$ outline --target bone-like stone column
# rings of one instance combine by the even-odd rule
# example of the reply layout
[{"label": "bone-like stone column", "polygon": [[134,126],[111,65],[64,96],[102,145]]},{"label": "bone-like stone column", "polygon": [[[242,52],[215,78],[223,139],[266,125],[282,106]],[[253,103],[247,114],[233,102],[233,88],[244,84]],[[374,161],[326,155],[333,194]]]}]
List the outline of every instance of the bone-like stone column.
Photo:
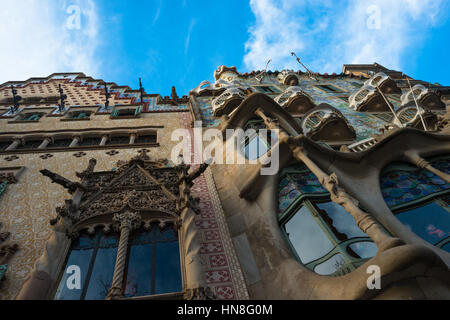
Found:
[{"label": "bone-like stone column", "polygon": [[120,233],[120,237],[119,244],[113,278],[111,287],[105,300],[110,300],[117,299],[121,297],[123,292],[123,280],[124,274],[127,255],[129,236],[132,231],[138,229],[141,224],[141,217],[139,214],[132,212],[126,212],[121,214],[117,214],[113,217],[113,221],[117,224],[113,225],[115,229],[119,229]]},{"label": "bone-like stone column", "polygon": [[[357,200],[350,195],[340,186],[336,174],[328,175],[317,166],[308,156],[306,151],[299,142],[303,136],[301,135],[295,138],[290,137],[283,131],[279,129],[279,136],[280,142],[289,145],[294,158],[304,163],[309,169],[318,179],[324,188],[330,193],[332,201],[342,206],[345,210],[351,214],[359,228],[371,238],[377,246],[380,252],[384,251],[390,248],[404,244],[402,240],[392,237],[385,232],[372,216],[359,208]],[[258,109],[254,112],[264,120],[266,127],[272,130],[280,128],[266,116],[262,110]]]},{"label": "bone-like stone column", "polygon": [[448,183],[450,183],[450,175],[439,170],[430,165],[431,164],[421,157],[420,157],[418,153],[413,151],[411,151],[405,153],[405,157],[411,162],[421,169],[425,169],[433,173],[441,178]]}]

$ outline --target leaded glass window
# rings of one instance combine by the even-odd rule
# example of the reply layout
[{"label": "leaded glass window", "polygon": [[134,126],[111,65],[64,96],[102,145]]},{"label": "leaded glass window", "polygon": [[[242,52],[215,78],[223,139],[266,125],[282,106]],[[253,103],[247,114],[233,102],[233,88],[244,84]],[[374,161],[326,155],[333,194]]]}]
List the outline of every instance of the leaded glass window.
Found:
[{"label": "leaded glass window", "polygon": [[[426,241],[450,253],[450,209],[448,199],[450,192],[450,184],[426,169],[420,169],[412,165],[405,163],[394,163],[387,167],[382,173],[380,179],[381,190],[385,201],[399,220],[414,233]],[[443,172],[450,173],[450,159],[447,157],[439,157],[430,161],[431,165]]]},{"label": "leaded glass window", "polygon": [[329,193],[321,185],[315,176],[305,167],[300,165],[283,170],[279,186],[279,204],[278,215],[281,228],[294,254],[305,267],[321,275],[327,275],[338,276],[346,274],[354,270],[377,253],[377,247],[365,233],[359,228],[351,215],[341,206],[329,200]]}]

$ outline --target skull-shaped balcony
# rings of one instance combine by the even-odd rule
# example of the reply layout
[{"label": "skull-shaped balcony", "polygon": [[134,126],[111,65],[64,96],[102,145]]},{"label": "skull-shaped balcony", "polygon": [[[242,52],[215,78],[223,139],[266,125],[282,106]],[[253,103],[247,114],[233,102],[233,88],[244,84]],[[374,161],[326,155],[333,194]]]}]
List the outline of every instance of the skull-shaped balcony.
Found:
[{"label": "skull-shaped balcony", "polygon": [[299,84],[299,80],[297,74],[296,74],[291,70],[283,70],[277,77],[279,82],[284,85],[292,86],[296,86]]},{"label": "skull-shaped balcony", "polygon": [[235,108],[239,106],[241,102],[245,99],[246,96],[242,90],[236,87],[229,87],[217,98],[212,101],[213,112],[216,117],[219,117],[225,114],[230,114]]},{"label": "skull-shaped balcony", "polygon": [[396,82],[384,73],[380,72],[376,74],[372,77],[372,78],[366,81],[364,85],[367,86],[378,87],[383,93],[390,94],[400,94],[402,93],[401,89],[397,86]]},{"label": "skull-shaped balcony", "polygon": [[304,134],[313,140],[325,142],[331,145],[348,143],[349,142],[353,142],[356,137],[356,133],[354,129],[340,111],[330,105],[323,103],[306,113],[302,119],[301,126]]},{"label": "skull-shaped balcony", "polygon": [[402,95],[401,100],[402,106],[408,106],[415,105],[415,100],[421,105],[431,110],[445,110],[445,105],[437,94],[420,84],[417,84],[410,90]]},{"label": "skull-shaped balcony", "polygon": [[430,111],[427,107],[419,104],[418,108],[415,104],[413,105],[407,105],[403,106],[396,111],[397,118],[398,118],[404,127],[412,127],[417,129],[424,130],[424,123],[427,131],[435,130],[438,120],[436,115]]},{"label": "skull-shaped balcony", "polygon": [[291,86],[284,92],[278,96],[274,99],[278,104],[293,116],[302,116],[310,110],[316,106],[313,101],[311,97],[298,86]]},{"label": "skull-shaped balcony", "polygon": [[356,111],[361,112],[389,112],[390,108],[385,99],[379,92],[376,88],[370,85],[365,85],[349,97],[349,103],[351,108]]}]

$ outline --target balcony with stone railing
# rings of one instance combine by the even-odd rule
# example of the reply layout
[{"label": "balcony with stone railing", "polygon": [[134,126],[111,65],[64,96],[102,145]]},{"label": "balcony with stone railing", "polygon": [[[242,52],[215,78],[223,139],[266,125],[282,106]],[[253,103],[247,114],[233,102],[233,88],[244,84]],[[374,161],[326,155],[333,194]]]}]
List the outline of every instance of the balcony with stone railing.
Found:
[{"label": "balcony with stone railing", "polygon": [[306,113],[303,118],[301,124],[303,134],[312,139],[318,141],[322,141],[332,145],[333,144],[347,143],[354,140],[356,138],[356,134],[355,130],[341,112],[335,108],[327,104],[323,103]]},{"label": "balcony with stone railing", "polygon": [[213,112],[216,117],[219,117],[225,114],[229,115],[245,98],[246,96],[242,90],[236,87],[228,87],[221,95],[212,101]]},{"label": "balcony with stone railing", "polygon": [[390,94],[400,94],[402,93],[401,89],[397,86],[396,82],[383,72],[376,73],[371,79],[367,80],[364,84],[366,86],[371,86],[375,88],[378,87],[383,93]]},{"label": "balcony with stone railing", "polygon": [[293,116],[301,116],[316,106],[314,103],[312,98],[298,86],[291,86],[284,92],[278,96],[274,99],[278,104]]},{"label": "balcony with stone railing", "polygon": [[431,110],[445,110],[446,108],[445,104],[443,103],[438,95],[421,84],[417,84],[411,89],[405,93],[401,96],[401,100],[402,106],[408,106],[415,105],[415,100],[421,105]]},{"label": "balcony with stone railing", "polygon": [[286,85],[293,86],[297,86],[299,82],[298,76],[297,75],[294,71],[290,70],[282,70],[278,75],[277,79],[281,84]]},{"label": "balcony with stone railing", "polygon": [[391,111],[390,108],[385,99],[379,92],[376,88],[370,85],[366,84],[361,88],[350,96],[349,99],[350,108],[356,111],[361,112],[387,112]]}]

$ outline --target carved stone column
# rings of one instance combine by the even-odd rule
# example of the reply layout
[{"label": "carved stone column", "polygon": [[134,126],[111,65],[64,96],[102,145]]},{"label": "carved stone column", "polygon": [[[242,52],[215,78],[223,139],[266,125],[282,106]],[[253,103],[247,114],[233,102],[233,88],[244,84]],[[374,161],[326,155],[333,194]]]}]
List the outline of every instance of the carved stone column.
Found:
[{"label": "carved stone column", "polygon": [[39,149],[45,149],[52,141],[53,140],[49,137],[46,137],[38,148]]},{"label": "carved stone column", "polygon": [[189,208],[185,208],[181,215],[182,223],[181,227],[182,243],[184,253],[185,275],[186,292],[200,288],[206,288],[207,284],[205,278],[205,270],[206,262],[202,260],[200,252],[202,239],[201,234],[195,223],[195,218],[196,214]]},{"label": "carved stone column", "polygon": [[130,139],[129,143],[130,145],[135,144],[135,142],[137,138],[137,134],[135,133],[130,133]]},{"label": "carved stone column", "polygon": [[295,138],[290,137],[284,132],[273,122],[267,117],[261,109],[257,109],[254,113],[263,119],[267,128],[272,130],[276,129],[279,130],[279,137],[280,143],[288,145],[290,147],[293,157],[299,161],[304,163],[309,170],[317,177],[321,184],[329,193],[332,201],[342,206],[345,210],[351,214],[359,228],[371,238],[377,246],[380,252],[382,252],[390,248],[405,244],[402,240],[392,237],[384,231],[372,216],[359,208],[357,200],[347,193],[345,189],[339,185],[338,177],[333,173],[329,176],[311,160],[306,151],[301,144],[302,135]]},{"label": "carved stone column", "polygon": [[82,139],[78,136],[74,136],[72,142],[69,146],[70,147],[76,147],[80,141]]},{"label": "carved stone column", "polygon": [[420,157],[418,153],[414,151],[410,151],[405,153],[405,157],[411,162],[421,169],[425,169],[433,173],[441,178],[448,183],[450,183],[450,175],[435,168],[428,162],[424,159]]},{"label": "carved stone column", "polygon": [[14,139],[13,143],[4,151],[11,151],[17,149],[21,144],[21,140],[19,139]]},{"label": "carved stone column", "polygon": [[359,228],[371,238],[377,246],[380,252],[404,244],[402,240],[392,237],[384,231],[372,216],[359,208],[357,200],[347,193],[345,189],[340,186],[337,176],[333,173],[329,176],[317,166],[308,156],[306,151],[300,146],[296,145],[295,139],[287,138],[282,139],[288,142],[291,147],[293,155],[296,159],[304,163],[309,169],[318,179],[322,185],[330,194],[332,201],[342,206],[345,210],[351,214]]},{"label": "carved stone column", "polygon": [[103,135],[102,138],[101,143],[100,141],[100,146],[105,146],[108,140],[108,136],[107,135]]},{"label": "carved stone column", "polygon": [[130,233],[134,230],[138,229],[141,224],[141,217],[138,213],[130,212],[124,212],[126,213],[117,214],[112,218],[115,223],[114,228],[120,232],[120,237],[119,244],[113,278],[111,289],[110,289],[106,298],[108,300],[118,299],[122,296],[123,290],[123,280],[126,261],[129,237]]}]

